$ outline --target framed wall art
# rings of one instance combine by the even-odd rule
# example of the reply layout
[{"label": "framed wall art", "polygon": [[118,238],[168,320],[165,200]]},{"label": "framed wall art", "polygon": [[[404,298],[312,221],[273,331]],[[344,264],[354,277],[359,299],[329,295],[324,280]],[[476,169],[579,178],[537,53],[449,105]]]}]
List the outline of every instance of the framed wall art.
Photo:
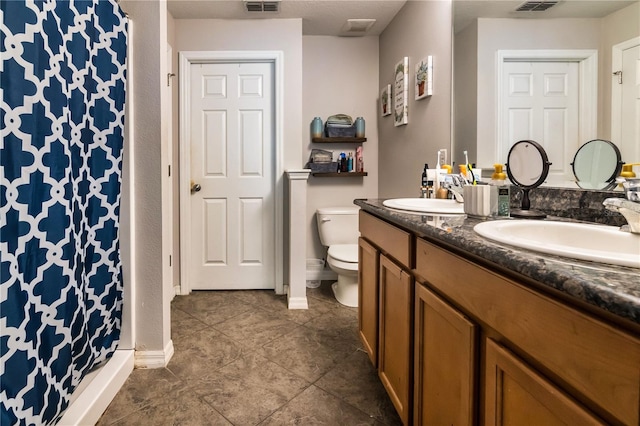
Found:
[{"label": "framed wall art", "polygon": [[415,80],[414,84],[415,96],[415,101],[432,95],[433,91],[433,57],[430,55],[418,62],[415,67]]},{"label": "framed wall art", "polygon": [[391,114],[391,86],[392,85],[388,84],[381,89],[380,97],[381,109],[381,116],[387,116]]},{"label": "framed wall art", "polygon": [[408,124],[408,94],[409,76],[408,78],[409,61],[409,57],[404,57],[401,61],[396,64],[394,71],[394,125],[397,126]]}]

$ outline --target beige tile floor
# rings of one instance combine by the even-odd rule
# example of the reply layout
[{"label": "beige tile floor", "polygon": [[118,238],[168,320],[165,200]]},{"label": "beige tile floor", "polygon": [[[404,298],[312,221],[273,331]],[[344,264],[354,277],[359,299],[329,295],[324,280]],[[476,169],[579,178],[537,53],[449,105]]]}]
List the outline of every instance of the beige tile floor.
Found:
[{"label": "beige tile floor", "polygon": [[309,310],[287,310],[285,297],[276,295],[271,291],[197,291],[188,296],[176,296],[171,307],[172,336],[175,353],[166,369],[134,370],[97,425],[401,425],[400,421],[357,336],[357,309],[341,306],[332,296],[329,282],[324,282],[320,288],[308,290]]}]

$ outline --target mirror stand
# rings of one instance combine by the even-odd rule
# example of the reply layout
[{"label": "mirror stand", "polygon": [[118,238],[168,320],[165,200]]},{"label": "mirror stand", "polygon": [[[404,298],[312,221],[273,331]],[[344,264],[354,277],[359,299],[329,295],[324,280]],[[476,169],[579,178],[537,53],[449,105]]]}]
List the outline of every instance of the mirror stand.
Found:
[{"label": "mirror stand", "polygon": [[521,205],[521,209],[511,210],[510,216],[515,217],[521,218],[538,219],[543,219],[547,216],[544,212],[536,210],[530,210],[530,205],[529,192],[531,188],[527,188],[521,187],[523,193]]},{"label": "mirror stand", "polygon": [[534,141],[530,140],[522,140],[514,144],[509,151],[507,162],[507,173],[511,181],[523,191],[521,209],[511,210],[510,215],[512,217],[535,219],[544,219],[547,215],[543,212],[530,209],[529,191],[543,183],[547,177],[549,170],[550,163],[543,147]]}]

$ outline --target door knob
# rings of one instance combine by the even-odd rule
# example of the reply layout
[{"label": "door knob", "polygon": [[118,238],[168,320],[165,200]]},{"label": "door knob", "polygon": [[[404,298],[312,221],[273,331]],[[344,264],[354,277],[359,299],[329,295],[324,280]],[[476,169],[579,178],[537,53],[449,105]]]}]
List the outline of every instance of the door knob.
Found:
[{"label": "door knob", "polygon": [[193,183],[191,187],[191,191],[192,193],[199,192],[201,189],[201,185],[196,183]]}]

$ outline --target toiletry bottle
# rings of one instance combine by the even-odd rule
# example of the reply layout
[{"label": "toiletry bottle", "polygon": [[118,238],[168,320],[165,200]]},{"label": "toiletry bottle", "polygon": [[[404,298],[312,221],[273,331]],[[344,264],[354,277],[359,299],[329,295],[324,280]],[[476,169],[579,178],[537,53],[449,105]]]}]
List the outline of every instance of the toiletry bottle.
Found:
[{"label": "toiletry bottle", "polygon": [[360,145],[356,150],[356,171],[359,172],[363,172],[364,170],[362,148]]},{"label": "toiletry bottle", "polygon": [[509,186],[506,180],[506,175],[503,171],[503,164],[494,164],[494,172],[491,178],[490,185],[493,185],[497,187],[497,207],[491,207],[492,212],[501,217],[508,217],[510,214],[510,191]]},{"label": "toiletry bottle", "polygon": [[427,174],[428,164],[424,164],[424,167],[421,178],[421,187],[427,187]]},{"label": "toiletry bottle", "polygon": [[439,187],[436,192],[436,198],[439,199],[447,199],[449,194],[449,190],[444,187],[444,182],[441,182]]},{"label": "toiletry bottle", "polygon": [[352,172],[354,171],[353,164],[353,159],[352,152],[349,152],[347,160],[347,170],[348,172]]},{"label": "toiletry bottle", "polygon": [[347,170],[347,161],[346,154],[343,152],[340,153],[340,158],[339,162],[340,172],[346,172]]}]

